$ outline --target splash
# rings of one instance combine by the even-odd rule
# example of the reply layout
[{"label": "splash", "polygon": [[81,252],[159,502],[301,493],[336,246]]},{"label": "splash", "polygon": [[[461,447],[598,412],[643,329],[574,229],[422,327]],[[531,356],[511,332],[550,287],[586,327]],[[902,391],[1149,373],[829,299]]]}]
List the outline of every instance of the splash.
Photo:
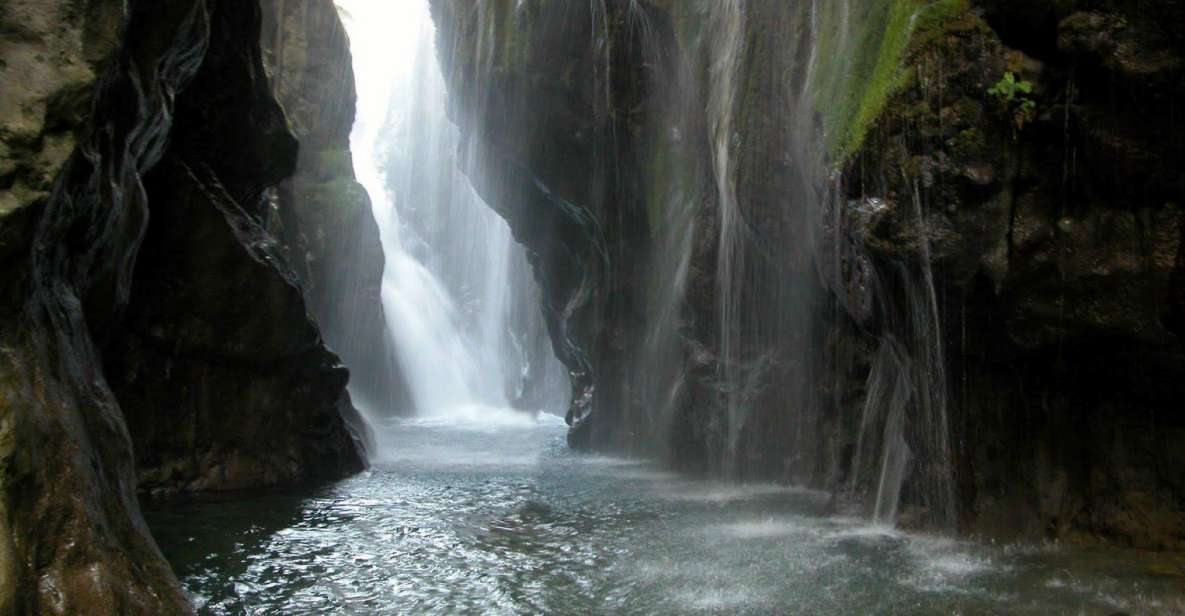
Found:
[{"label": "splash", "polygon": [[[560,366],[550,351],[538,306],[538,293],[522,248],[514,243],[508,225],[479,198],[456,165],[460,134],[447,115],[447,93],[435,50],[435,30],[427,0],[384,2],[369,0],[338,0],[351,40],[358,92],[357,119],[351,139],[357,178],[369,193],[381,236],[386,260],[381,301],[418,420],[505,423],[511,406],[533,411],[562,408],[565,386]],[[548,395],[528,397],[528,389],[547,388]]]}]

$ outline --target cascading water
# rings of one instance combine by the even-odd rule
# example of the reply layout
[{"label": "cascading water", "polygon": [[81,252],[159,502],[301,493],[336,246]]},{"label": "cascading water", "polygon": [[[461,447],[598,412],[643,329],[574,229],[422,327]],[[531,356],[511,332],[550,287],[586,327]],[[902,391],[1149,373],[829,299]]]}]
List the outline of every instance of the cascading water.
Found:
[{"label": "cascading water", "polygon": [[[481,420],[514,406],[561,411],[566,385],[561,368],[551,353],[540,316],[538,294],[522,249],[514,243],[506,223],[481,201],[455,164],[460,137],[446,114],[446,91],[435,51],[435,30],[426,0],[381,2],[371,0],[339,0],[351,40],[357,78],[358,110],[352,141],[357,176],[371,196],[386,258],[382,298],[389,328],[418,416]],[[379,430],[379,453],[385,448]]]},{"label": "cascading water", "polygon": [[[954,482],[948,418],[947,384],[939,310],[931,266],[929,239],[922,235],[915,263],[886,263],[877,268],[866,255],[848,255],[860,263],[868,286],[864,293],[882,319],[879,348],[869,376],[856,448],[850,469],[851,491],[876,495],[869,510],[876,522],[889,525],[895,524],[905,485],[909,482],[912,502],[933,526],[952,531],[955,527]],[[831,52],[815,59],[810,75],[838,75],[842,78],[816,85],[818,100],[830,103],[855,99],[874,68],[853,51],[875,24],[893,20],[909,33],[927,5],[910,11],[887,4],[854,5],[846,0],[819,7],[812,31],[817,41],[827,41]],[[867,221],[893,207],[905,209],[921,230],[926,226],[920,194],[915,188],[913,194],[900,196],[899,203],[889,203],[885,199],[865,197],[849,204],[833,203],[832,231],[840,234],[844,218]],[[829,239],[838,259],[846,239],[838,235]],[[832,195],[845,193],[839,178],[832,178]],[[838,133],[823,136],[835,144],[851,136]],[[837,130],[839,124],[823,122],[825,130]],[[831,267],[837,276],[840,267],[837,259]],[[889,289],[901,289],[897,297]]]},{"label": "cascading water", "polygon": [[735,111],[741,48],[745,15],[742,4],[737,0],[718,0],[711,5],[710,20],[713,30],[711,49],[715,52],[709,66],[711,86],[707,109],[720,220],[718,270],[721,373],[727,408],[727,448],[722,466],[729,473],[735,473],[739,442],[745,417],[741,397],[738,365],[741,361],[739,345],[741,311],[739,284],[744,273],[743,222],[740,214],[732,158],[734,143],[733,115]]},{"label": "cascading water", "polygon": [[[676,15],[699,26],[685,26],[691,69],[657,77],[656,90],[683,92],[662,104],[673,111],[665,138],[654,145],[650,218],[657,246],[649,286],[648,336],[639,371],[647,375],[651,430],[670,430],[677,425],[679,396],[686,387],[687,371],[667,368],[680,347],[679,310],[686,298],[686,269],[693,258],[696,209],[707,199],[715,204],[715,219],[702,226],[715,232],[715,314],[713,386],[719,407],[708,422],[706,445],[714,471],[734,477],[770,474],[770,467],[782,463],[782,479],[810,484],[838,479],[846,462],[853,489],[873,496],[867,512],[881,523],[893,524],[907,482],[916,487],[909,494],[939,526],[950,528],[953,495],[946,414],[946,388],[933,285],[926,271],[910,271],[895,281],[906,290],[906,305],[885,308],[896,316],[871,375],[854,459],[844,461],[827,444],[830,417],[816,387],[828,349],[823,348],[822,291],[812,269],[839,271],[839,237],[822,238],[823,223],[838,230],[841,207],[826,221],[820,216],[837,188],[827,163],[830,122],[817,123],[821,115],[836,111],[825,107],[864,86],[858,76],[872,67],[853,50],[872,23],[894,16],[889,3],[814,2],[783,8],[725,0],[690,3]],[[630,18],[646,49],[658,48],[645,12],[631,4]],[[687,136],[698,128],[704,132],[707,157],[699,166],[687,155],[700,145]],[[782,152],[784,167],[753,157],[762,148]],[[754,174],[779,189],[762,194],[754,190]],[[748,99],[757,83],[764,83],[769,101]],[[791,45],[771,40],[788,31],[802,37]],[[712,178],[708,196],[696,179],[707,173]],[[763,114],[778,117],[777,125],[761,124]],[[647,61],[660,65],[664,59],[646,50]],[[698,100],[699,109],[679,107],[685,100]],[[593,2],[593,16],[605,13],[603,5]],[[702,125],[688,120],[702,113]],[[746,41],[762,41],[765,45],[745,46]],[[769,29],[774,20],[788,27]],[[834,261],[816,267],[811,261]]]},{"label": "cascading water", "polygon": [[[348,11],[360,93],[355,148],[358,175],[372,193],[387,254],[385,309],[419,413],[437,421],[399,421],[378,431],[381,457],[370,471],[298,497],[270,494],[243,504],[195,502],[155,520],[157,537],[202,613],[609,613],[620,614],[1113,613],[1179,614],[1185,610],[1177,577],[1152,553],[1113,556],[1061,546],[992,546],[893,530],[899,510],[950,528],[955,516],[939,293],[930,264],[924,199],[871,187],[857,198],[826,163],[827,115],[833,89],[862,85],[867,63],[852,53],[891,7],[910,12],[919,4],[887,0],[774,2],[734,0],[433,1],[442,21],[472,19],[461,38],[436,49],[425,0],[339,0]],[[647,460],[578,455],[560,445],[566,428],[558,418],[497,422],[506,406],[559,408],[567,388],[542,326],[547,318],[582,390],[577,419],[610,417],[599,438],[624,436],[631,451],[700,462],[706,478],[672,471]],[[510,117],[537,85],[578,99],[579,139],[550,142]],[[887,212],[909,218],[923,231],[914,258],[876,260],[856,236]],[[470,138],[462,142],[445,115],[444,88],[435,52],[458,55],[455,87],[480,100],[452,109]],[[511,221],[549,285],[568,283],[562,294],[537,288],[522,249],[456,170],[459,151],[467,178]],[[529,155],[538,139],[549,162],[586,147],[592,159],[573,157],[545,178]],[[805,488],[820,487],[856,494],[872,522],[836,513],[837,494]],[[649,95],[620,104],[622,81],[651,80]],[[571,127],[575,118],[526,115],[532,127]],[[646,251],[599,242],[627,230]],[[646,207],[644,216],[608,220],[624,203]],[[590,202],[569,202],[543,180],[574,179],[563,191]],[[636,293],[639,306],[614,314],[614,300]],[[850,379],[845,390],[827,391],[827,376]],[[553,55],[532,33],[579,58]],[[596,387],[579,382],[585,369],[598,369]],[[549,259],[571,267],[550,280]],[[594,392],[601,408],[587,415]],[[844,343],[857,349],[838,360]]]},{"label": "cascading water", "polygon": [[[840,461],[826,459],[825,421],[814,383],[822,370],[817,280],[812,279],[810,261],[818,256],[818,211],[829,179],[814,120],[839,75],[844,85],[857,66],[841,52],[856,41],[853,24],[872,9],[817,2],[794,8],[754,7],[735,0],[704,0],[686,8],[693,51],[664,76],[669,127],[650,151],[649,222],[657,249],[651,252],[646,300],[646,336],[624,389],[639,392],[647,408],[628,420],[637,437],[631,448],[646,453],[680,439],[672,433],[689,396],[712,394],[719,406],[704,437],[713,471],[736,477],[781,473],[784,480],[808,483],[839,474]],[[401,3],[397,8],[363,0],[340,0],[348,15],[358,73],[359,113],[354,138],[358,176],[372,194],[388,257],[384,303],[415,406],[421,414],[434,415],[548,401],[557,407],[564,394],[564,373],[548,347],[531,270],[505,224],[477,195],[457,169],[457,152],[475,159],[446,115],[447,98],[427,2]],[[950,491],[941,351],[923,343],[933,328],[933,299],[924,277],[908,276],[913,302],[898,321],[902,329],[883,368],[872,371],[870,385],[883,378],[888,396],[870,395],[848,485],[877,495],[869,512],[882,522],[893,523],[904,484],[912,472],[939,479],[926,506],[946,521]],[[689,268],[695,267],[698,227],[715,234],[713,323],[715,332],[700,349],[682,329]],[[739,97],[756,66],[789,75],[768,80],[782,118],[771,140],[781,144],[789,174],[753,156],[745,141],[756,129],[753,102]],[[600,0],[590,0],[592,114],[611,117],[615,65],[610,7]],[[503,34],[494,4],[479,6],[473,64],[488,73],[504,58],[496,43]],[[786,20],[809,44],[772,46],[785,57],[757,59],[743,41],[775,34],[764,30],[770,19]],[[629,3],[627,25],[647,62],[664,63],[664,50],[643,6]],[[619,185],[616,156],[595,155],[593,202],[610,198],[603,189]],[[743,176],[761,168],[781,174],[777,192],[757,195]],[[689,377],[688,353],[706,356],[716,375]],[[610,131],[594,140],[594,150],[615,151],[627,137]],[[781,221],[747,219],[760,213],[753,200],[769,198]],[[698,213],[705,200],[715,203],[715,220],[703,225]],[[688,378],[698,379],[698,393],[690,393]],[[468,164],[467,174],[482,173],[481,165]],[[696,109],[696,91],[708,94]]]}]

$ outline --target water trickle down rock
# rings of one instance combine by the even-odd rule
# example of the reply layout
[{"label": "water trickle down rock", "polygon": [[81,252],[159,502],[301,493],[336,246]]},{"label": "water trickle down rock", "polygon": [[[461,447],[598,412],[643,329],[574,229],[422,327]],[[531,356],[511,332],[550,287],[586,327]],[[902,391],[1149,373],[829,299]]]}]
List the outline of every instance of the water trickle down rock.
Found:
[{"label": "water trickle down rock", "polygon": [[[1167,454],[1181,443],[1181,342],[1160,321],[1179,302],[1182,144],[1171,107],[1180,97],[1180,39],[1162,25],[1180,22],[1178,0],[1151,2],[1138,12],[1117,1],[1091,5],[1106,18],[1078,14],[1080,2],[1033,8],[988,0],[976,2],[747,3],[742,48],[732,129],[712,139],[705,99],[727,70],[712,76],[711,16],[728,2],[594,2],[585,11],[532,1],[468,12],[465,3],[434,0],[455,115],[463,131],[511,171],[492,176],[532,178],[594,220],[608,261],[591,260],[583,235],[557,233],[569,219],[549,216],[547,202],[487,195],[487,201],[511,221],[518,239],[532,248],[568,365],[582,375],[574,443],[664,454],[680,467],[705,470],[733,465],[742,476],[770,476],[834,489],[848,485],[877,349],[894,342],[912,400],[903,431],[914,460],[901,482],[901,507],[922,524],[1009,536],[1110,538],[1142,545],[1180,545],[1183,521],[1168,514],[1181,493],[1181,463]],[[746,275],[721,268],[722,199],[713,154],[726,154],[744,227]],[[1009,72],[1034,84],[1036,112],[1017,123],[1019,101],[997,101],[988,91]],[[885,211],[849,226],[842,203],[880,198]],[[742,288],[731,294],[742,324],[721,312],[721,272]],[[792,279],[813,260],[821,280]],[[837,170],[836,178],[811,167],[812,160]],[[795,306],[793,318],[778,316],[775,306]],[[810,289],[815,284],[831,289],[837,302]],[[673,293],[652,293],[666,279]],[[687,234],[672,242],[666,226]],[[655,345],[656,332],[677,344]],[[736,331],[755,343],[736,345]],[[817,113],[792,113],[806,103]]]}]

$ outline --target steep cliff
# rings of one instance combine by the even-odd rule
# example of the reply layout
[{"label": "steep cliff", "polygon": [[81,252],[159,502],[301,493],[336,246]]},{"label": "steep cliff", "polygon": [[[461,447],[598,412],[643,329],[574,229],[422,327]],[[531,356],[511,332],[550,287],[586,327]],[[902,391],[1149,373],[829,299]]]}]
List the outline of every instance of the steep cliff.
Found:
[{"label": "steep cliff", "polygon": [[283,104],[301,146],[293,176],[280,184],[268,226],[283,242],[288,258],[300,278],[310,307],[330,347],[341,355],[351,372],[351,389],[359,402],[384,411],[409,412],[411,405],[406,384],[400,381],[396,354],[392,348],[380,299],[385,257],[367,191],[355,180],[349,138],[354,123],[356,103],[355,83],[348,37],[332,0],[262,0],[264,18],[262,44],[278,100]]},{"label": "steep cliff", "polygon": [[344,390],[347,376],[309,321],[299,289],[262,224],[270,187],[292,172],[298,147],[264,72],[259,49],[259,8],[255,2],[184,0],[165,2],[16,2],[0,7],[0,68],[6,88],[0,115],[3,146],[0,281],[0,461],[0,613],[185,614],[190,608],[142,521],[136,487],[150,491],[217,490],[338,476],[361,467],[358,449],[341,416],[352,411]]},{"label": "steep cliff", "polygon": [[357,420],[344,390],[348,375],[336,357],[323,347],[317,326],[311,321],[297,280],[279,250],[277,240],[264,229],[271,188],[294,171],[298,149],[283,110],[273,98],[257,44],[261,16],[257,7],[215,8],[211,16],[213,33],[201,67],[188,91],[178,97],[168,149],[161,164],[145,177],[149,219],[138,257],[123,332],[103,350],[109,379],[129,425],[137,453],[141,490],[161,496],[176,491],[210,491],[282,484],[336,476],[362,467],[338,409]]},{"label": "steep cliff", "polygon": [[883,206],[871,215],[844,216],[857,258],[873,263],[890,294],[901,293],[901,283],[885,273],[895,264],[927,261],[933,269],[946,357],[962,526],[996,536],[1098,538],[1147,547],[1185,547],[1185,521],[1179,513],[1185,482],[1185,465],[1178,454],[1185,440],[1183,338],[1169,330],[1176,321],[1185,195],[1185,136],[1175,102],[1185,91],[1185,50],[1179,29],[1185,10],[1179,1],[1143,3],[1071,2],[1040,9],[986,1],[976,8],[958,3],[912,40],[904,58],[901,87],[876,118],[867,139],[846,167],[844,192],[856,204],[875,197]]},{"label": "steep cliff", "polygon": [[[625,406],[629,377],[625,371],[633,342],[641,338],[636,278],[643,273],[629,265],[641,260],[648,223],[635,172],[637,166],[627,110],[642,102],[641,92],[631,89],[643,79],[621,79],[615,84],[630,90],[621,97],[609,97],[611,76],[589,38],[592,32],[601,33],[609,16],[533,3],[516,12],[496,3],[483,3],[475,10],[463,3],[433,2],[433,8],[441,33],[437,43],[452,86],[452,115],[467,137],[462,161],[481,196],[508,221],[517,240],[526,246],[543,293],[544,313],[557,358],[569,368],[573,390],[569,421],[573,424],[572,441],[584,445],[614,440],[610,433],[623,427],[606,416]],[[480,45],[493,27],[496,44],[488,55]],[[624,63],[631,70],[642,70],[641,60]]]},{"label": "steep cliff", "polygon": [[747,3],[730,0],[479,3],[433,0],[456,120],[469,139],[468,164],[476,187],[532,253],[557,351],[575,376],[570,438],[575,445],[659,454],[679,467],[740,477],[766,477],[831,489],[837,502],[883,519],[1003,537],[1099,539],[1150,547],[1182,547],[1182,421],[1181,263],[1183,136],[1174,106],[1182,86],[1181,2],[1063,2],[1044,9],[1003,2],[885,0],[817,3]]}]

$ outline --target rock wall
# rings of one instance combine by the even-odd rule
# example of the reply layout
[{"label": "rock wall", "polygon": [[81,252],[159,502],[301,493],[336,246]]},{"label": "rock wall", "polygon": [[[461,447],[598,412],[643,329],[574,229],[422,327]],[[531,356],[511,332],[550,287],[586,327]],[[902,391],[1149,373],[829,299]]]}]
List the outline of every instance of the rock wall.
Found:
[{"label": "rock wall", "polygon": [[[466,134],[465,164],[478,193],[508,221],[516,239],[525,246],[543,292],[544,313],[557,358],[569,368],[573,394],[568,419],[573,426],[570,439],[575,444],[602,446],[621,441],[622,423],[611,418],[628,404],[630,357],[638,351],[634,343],[642,338],[637,279],[645,272],[630,266],[643,260],[649,223],[637,173],[639,136],[629,110],[645,103],[641,77],[615,79],[604,56],[597,53],[590,37],[595,32],[623,44],[628,31],[608,26],[613,16],[532,3],[517,12],[497,3],[483,3],[475,10],[463,3],[432,2],[439,30],[438,46],[452,87],[453,118]],[[498,44],[486,55],[478,45],[492,24]],[[639,56],[621,62],[632,73],[645,70]]]},{"label": "rock wall", "polygon": [[[1036,9],[989,1],[977,7],[958,6],[910,44],[904,66],[912,73],[876,120],[867,141],[848,164],[844,187],[849,200],[882,199],[887,206],[854,225],[858,253],[878,267],[918,260],[918,237],[928,237],[941,314],[956,452],[961,527],[1002,537],[1099,539],[1152,548],[1185,547],[1185,519],[1180,514],[1185,468],[1178,454],[1185,438],[1183,338],[1172,330],[1180,282],[1185,166],[1185,138],[1174,102],[1185,88],[1185,48],[1179,28],[1185,9],[1179,1],[1143,3],[1073,2]],[[921,200],[921,217],[909,212],[912,199]]]},{"label": "rock wall", "polygon": [[532,252],[558,354],[575,376],[570,438],[574,445],[655,454],[682,468],[739,477],[763,477],[831,489],[839,506],[915,524],[1006,538],[1100,540],[1146,547],[1182,548],[1185,520],[1180,514],[1183,375],[1181,329],[1183,132],[1174,105],[1182,86],[1181,2],[1066,2],[1038,8],[1011,2],[886,0],[824,3],[597,1],[584,4],[433,1],[455,118],[470,141],[469,168],[476,187]]},{"label": "rock wall", "polygon": [[412,409],[407,386],[397,377],[400,373],[380,300],[385,256],[367,192],[354,177],[350,141],[356,106],[354,75],[347,34],[332,0],[262,0],[264,18],[262,44],[278,100],[283,104],[301,146],[293,177],[281,183],[267,227],[282,240],[287,257],[300,278],[311,310],[331,348],[351,367],[351,391],[375,411],[405,413]]},{"label": "rock wall", "polygon": [[0,239],[0,382],[0,613],[175,614],[191,609],[144,525],[137,500],[137,485],[152,492],[231,489],[341,475],[362,467],[358,450],[342,417],[353,412],[344,390],[347,376],[307,316],[301,292],[264,225],[271,187],[294,169],[297,145],[264,71],[259,46],[260,10],[255,2],[172,0],[165,2],[15,2],[0,6],[0,71],[7,88],[0,107]]},{"label": "rock wall", "polygon": [[106,372],[127,419],[137,454],[141,490],[159,497],[178,492],[230,490],[332,477],[362,469],[352,439],[341,423],[340,408],[361,427],[344,389],[349,374],[323,345],[302,297],[298,279],[287,266],[276,239],[264,229],[271,188],[293,172],[299,149],[282,108],[273,99],[260,52],[249,43],[258,40],[261,14],[250,6],[232,10],[220,6],[211,13],[213,36],[189,94],[177,100],[170,145],[161,164],[146,176],[149,222],[138,257],[123,333],[104,349]]}]

